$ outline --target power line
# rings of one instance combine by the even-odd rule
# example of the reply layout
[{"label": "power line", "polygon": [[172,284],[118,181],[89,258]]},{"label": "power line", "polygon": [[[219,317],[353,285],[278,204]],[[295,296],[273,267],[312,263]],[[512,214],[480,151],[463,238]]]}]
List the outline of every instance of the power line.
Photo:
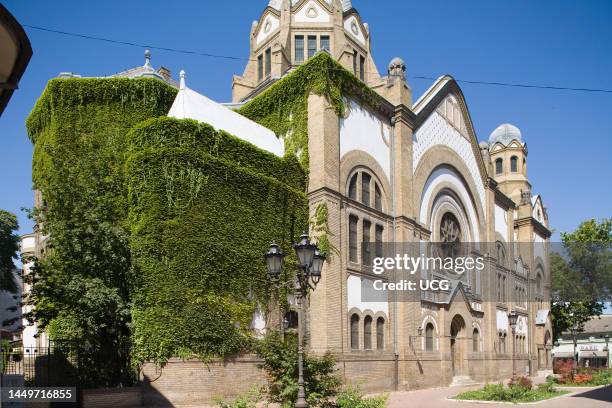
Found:
[{"label": "power line", "polygon": [[[23,24],[24,27],[45,32],[85,39],[141,48],[146,48],[164,51],[213,58],[251,62],[256,60],[247,58],[189,50],[158,46],[150,44],[137,43],[128,41],[124,41],[89,35],[52,29],[45,27]],[[472,84],[524,88],[531,89],[558,90],[582,92],[612,93],[611,89],[589,88],[581,88],[545,85],[541,85],[513,83],[489,81],[469,80],[453,78],[456,82]],[[437,80],[438,78],[434,77],[413,75],[408,77],[415,79],[430,80]],[[378,72],[368,72],[366,73],[379,74]]]}]

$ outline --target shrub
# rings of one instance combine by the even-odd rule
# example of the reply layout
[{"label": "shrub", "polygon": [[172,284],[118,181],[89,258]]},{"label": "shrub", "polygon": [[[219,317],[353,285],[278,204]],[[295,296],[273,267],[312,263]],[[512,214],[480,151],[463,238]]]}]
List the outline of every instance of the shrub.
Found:
[{"label": "shrub", "polygon": [[509,383],[509,387],[519,387],[523,388],[527,390],[531,390],[533,386],[532,380],[525,376],[517,376],[519,377],[512,378],[510,382]]},{"label": "shrub", "polygon": [[605,385],[612,384],[612,369],[602,369],[593,373],[591,383],[594,385]]},{"label": "shrub", "polygon": [[239,395],[232,401],[228,403],[221,397],[217,397],[213,398],[214,403],[221,408],[255,408],[258,402],[262,401],[262,388],[257,386],[253,386],[250,390],[244,393]]},{"label": "shrub", "polygon": [[[293,405],[296,401],[298,388],[297,343],[296,335],[285,335],[285,342],[281,341],[277,332],[271,332],[261,341],[255,347],[257,354],[265,361],[260,365],[266,372],[269,384],[268,389],[268,395],[271,401],[280,403],[285,407]],[[335,358],[330,354],[326,354],[320,357],[304,353],[304,375],[305,389],[309,405],[318,406],[330,403],[331,398],[337,394],[341,382],[336,373],[335,364]]]},{"label": "shrub", "polygon": [[573,360],[567,359],[558,360],[554,363],[553,370],[554,373],[561,375],[561,378],[559,379],[559,383],[563,383],[572,382],[573,378],[573,368],[574,364]]},{"label": "shrub", "polygon": [[588,383],[592,381],[593,377],[592,375],[588,374],[575,374],[573,378],[573,383],[580,384]]},{"label": "shrub", "polygon": [[544,383],[538,384],[538,391],[542,392],[553,393],[555,392],[554,382],[552,381],[548,381],[548,378],[547,381]]},{"label": "shrub", "polygon": [[365,397],[359,387],[349,385],[338,394],[335,405],[339,408],[385,408],[387,400],[387,395],[376,396],[372,397]]}]

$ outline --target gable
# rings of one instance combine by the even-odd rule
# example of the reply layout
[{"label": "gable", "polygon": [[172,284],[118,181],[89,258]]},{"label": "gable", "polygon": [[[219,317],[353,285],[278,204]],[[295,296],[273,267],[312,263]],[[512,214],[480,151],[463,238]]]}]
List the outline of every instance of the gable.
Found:
[{"label": "gable", "polygon": [[366,34],[363,27],[361,23],[355,15],[351,15],[345,19],[344,24],[345,31],[351,35],[358,43],[364,46],[366,45]]},{"label": "gable", "polygon": [[271,12],[267,11],[262,17],[259,24],[255,34],[256,37],[255,42],[257,46],[262,43],[270,37],[274,33],[278,30],[280,26],[280,19]]},{"label": "gable", "polygon": [[330,21],[330,15],[328,11],[317,2],[313,0],[310,0],[303,5],[294,15],[294,21],[298,23],[326,23]]}]

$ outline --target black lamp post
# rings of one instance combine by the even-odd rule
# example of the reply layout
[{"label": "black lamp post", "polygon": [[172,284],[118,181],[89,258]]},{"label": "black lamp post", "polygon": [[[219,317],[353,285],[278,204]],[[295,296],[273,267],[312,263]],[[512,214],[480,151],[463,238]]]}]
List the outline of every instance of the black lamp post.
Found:
[{"label": "black lamp post", "polygon": [[508,321],[511,328],[512,335],[513,339],[512,342],[513,346],[512,355],[512,379],[514,380],[516,377],[516,363],[515,359],[516,347],[516,324],[517,326],[518,315],[515,311],[511,311],[508,315]]},{"label": "black lamp post", "polygon": [[269,250],[264,256],[269,278],[273,283],[276,290],[279,303],[279,333],[282,341],[284,338],[284,329],[285,327],[283,317],[282,303],[280,300],[280,290],[282,285],[280,278],[283,269],[284,259],[284,255],[276,243],[273,241]]},{"label": "black lamp post", "polygon": [[[298,393],[295,408],[307,408],[303,374],[303,310],[302,303],[304,298],[306,298],[310,290],[314,290],[321,278],[321,272],[326,257],[320,253],[316,245],[311,243],[307,233],[303,233],[300,238],[299,242],[293,245],[299,263],[294,286],[298,308]],[[280,251],[277,245],[273,242],[270,249],[264,256],[270,279],[274,282],[278,282],[283,268],[283,255]]]}]

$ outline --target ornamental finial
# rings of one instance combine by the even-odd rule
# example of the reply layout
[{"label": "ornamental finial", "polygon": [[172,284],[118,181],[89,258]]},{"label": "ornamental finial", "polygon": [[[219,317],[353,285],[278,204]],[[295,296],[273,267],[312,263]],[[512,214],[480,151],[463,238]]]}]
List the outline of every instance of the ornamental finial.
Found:
[{"label": "ornamental finial", "polygon": [[180,80],[179,89],[182,90],[186,88],[186,84],[185,77],[186,75],[184,70],[181,70],[179,74]]}]

